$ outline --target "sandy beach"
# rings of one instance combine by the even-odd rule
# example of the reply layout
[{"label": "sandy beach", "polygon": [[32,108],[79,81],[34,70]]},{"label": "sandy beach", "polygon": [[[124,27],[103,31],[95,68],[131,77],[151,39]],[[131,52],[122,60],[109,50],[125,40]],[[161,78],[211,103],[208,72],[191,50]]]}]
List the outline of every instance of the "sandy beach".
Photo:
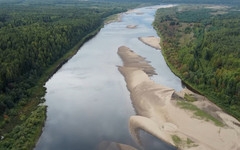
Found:
[{"label": "sandy beach", "polygon": [[105,20],[104,23],[105,25],[108,24],[115,22],[121,22],[122,21],[122,17],[123,13],[119,13],[114,15],[107,17],[109,18]]},{"label": "sandy beach", "polygon": [[[236,119],[222,111],[221,109],[211,102],[205,97],[197,94],[187,89],[177,92],[170,88],[155,83],[148,77],[155,74],[154,68],[150,65],[148,61],[141,57],[125,46],[121,46],[118,50],[118,54],[121,58],[123,62],[123,66],[119,66],[119,70],[124,77],[126,82],[126,85],[129,91],[133,106],[135,108],[137,115],[135,116],[131,116],[129,120],[129,125],[130,133],[137,143],[141,145],[141,140],[139,137],[139,130],[143,130],[168,143],[181,149],[202,150],[240,150],[240,145],[239,141],[240,137],[240,123]],[[187,98],[187,97],[191,97],[191,101]]]},{"label": "sandy beach", "polygon": [[138,39],[143,42],[143,43],[156,49],[160,49],[159,50],[161,49],[160,42],[160,38],[152,36],[147,36],[149,37],[139,37]]}]

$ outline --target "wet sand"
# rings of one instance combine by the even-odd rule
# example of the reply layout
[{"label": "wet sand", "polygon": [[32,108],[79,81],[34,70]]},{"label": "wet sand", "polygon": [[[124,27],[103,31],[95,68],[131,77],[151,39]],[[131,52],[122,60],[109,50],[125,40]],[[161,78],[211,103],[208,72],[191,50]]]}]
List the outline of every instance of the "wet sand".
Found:
[{"label": "wet sand", "polygon": [[[240,150],[240,145],[239,141],[240,137],[240,127],[238,126],[239,122],[234,118],[225,113],[219,108],[208,100],[203,96],[194,93],[187,89],[185,89],[180,92],[176,92],[172,89],[155,83],[148,77],[154,74],[154,68],[142,57],[138,55],[125,46],[123,46],[118,48],[118,53],[123,62],[123,66],[119,66],[119,70],[125,78],[132,102],[137,114],[136,116],[131,116],[129,120],[129,126],[131,134],[137,143],[141,145],[141,140],[139,137],[139,130],[141,129],[164,141],[181,149],[220,150],[218,149],[227,150]],[[216,126],[213,121],[200,118],[194,115],[194,112],[179,107],[178,102],[185,102],[184,97],[185,94],[191,94],[196,100],[195,102],[191,102],[191,104],[210,114],[222,122],[225,126]]]},{"label": "wet sand", "polygon": [[122,22],[122,19],[123,13],[119,13],[111,16],[109,16],[109,19],[105,20],[104,23],[105,25],[108,24],[115,22]]}]

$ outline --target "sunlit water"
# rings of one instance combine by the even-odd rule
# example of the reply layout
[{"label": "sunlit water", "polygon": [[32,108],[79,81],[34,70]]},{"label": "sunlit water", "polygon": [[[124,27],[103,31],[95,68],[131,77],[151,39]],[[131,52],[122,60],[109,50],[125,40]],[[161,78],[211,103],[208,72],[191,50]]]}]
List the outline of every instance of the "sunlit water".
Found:
[{"label": "sunlit water", "polygon": [[[122,61],[117,54],[118,47],[125,45],[140,55],[146,58],[156,70],[158,75],[151,77],[156,82],[179,91],[182,89],[181,80],[173,74],[166,64],[160,51],[145,45],[137,39],[138,37],[145,36],[157,36],[156,32],[151,25],[154,19],[155,9],[145,8],[141,8],[137,10],[145,14],[140,15],[135,13],[128,14],[124,14],[121,22],[112,23],[107,25],[92,39],[84,44],[75,56],[64,65],[46,84],[47,92],[45,96],[47,108],[47,118],[43,132],[36,146],[35,150],[97,150],[99,145],[102,141],[117,142],[137,147],[129,132],[128,125],[128,121],[129,117],[135,114],[123,76],[119,72],[117,66],[122,65]],[[159,149],[173,149],[170,145],[164,144],[159,140],[145,133],[141,135],[146,150],[156,150],[156,144]],[[129,29],[125,27],[128,25],[137,25],[137,29]]]}]

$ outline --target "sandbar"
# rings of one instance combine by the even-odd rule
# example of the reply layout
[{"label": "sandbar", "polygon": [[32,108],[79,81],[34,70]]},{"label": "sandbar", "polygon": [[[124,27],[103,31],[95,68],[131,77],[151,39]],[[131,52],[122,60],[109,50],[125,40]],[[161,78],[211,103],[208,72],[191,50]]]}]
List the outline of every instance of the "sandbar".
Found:
[{"label": "sandbar", "polygon": [[133,29],[137,28],[137,25],[127,25],[126,28]]},{"label": "sandbar", "polygon": [[[240,150],[240,132],[239,121],[224,112],[218,107],[212,103],[205,97],[197,94],[187,89],[185,89],[180,92],[176,92],[175,90],[156,83],[149,78],[149,76],[153,75],[154,69],[144,58],[138,55],[128,48],[122,45],[118,50],[118,54],[121,58],[123,62],[123,66],[119,66],[119,70],[124,77],[126,82],[126,85],[129,91],[133,106],[137,114],[135,116],[131,116],[129,120],[129,127],[131,135],[138,144],[141,145],[141,139],[139,136],[139,130],[143,130],[168,143],[181,149],[202,150]],[[193,111],[180,107],[178,103],[188,103],[209,114],[218,120],[222,122],[222,126],[216,125],[213,121],[197,117]],[[197,100],[193,102],[187,102],[184,97],[186,93]],[[141,66],[142,62],[144,66]]]},{"label": "sandbar", "polygon": [[159,37],[149,36],[147,37],[139,37],[138,39],[143,42],[143,43],[156,49],[160,49],[159,50],[161,49],[160,42],[160,38]]}]

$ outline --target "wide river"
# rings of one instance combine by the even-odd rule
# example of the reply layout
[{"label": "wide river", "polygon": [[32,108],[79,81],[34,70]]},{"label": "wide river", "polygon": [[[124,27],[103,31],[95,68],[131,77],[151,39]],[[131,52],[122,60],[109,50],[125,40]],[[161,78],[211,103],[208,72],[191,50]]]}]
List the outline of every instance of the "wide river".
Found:
[{"label": "wide river", "polygon": [[[117,22],[106,25],[101,30],[96,36],[84,44],[79,50],[77,54],[58,70],[46,84],[47,92],[45,96],[47,108],[47,118],[43,132],[36,146],[35,150],[98,150],[99,145],[103,142],[116,142],[126,144],[138,148],[131,136],[128,127],[128,120],[131,115],[136,115],[131,103],[130,95],[123,77],[118,70],[118,66],[123,64],[117,53],[118,47],[123,45],[128,47],[151,62],[150,64],[155,68],[158,75],[151,77],[157,83],[173,88],[178,91],[182,89],[181,80],[173,74],[167,65],[160,51],[150,47],[139,41],[137,37],[153,36],[157,36],[156,32],[151,25],[154,19],[154,15],[156,11],[153,7],[138,8],[135,13],[123,14],[121,22]],[[142,141],[144,150],[176,149],[159,140],[145,132],[141,131],[140,134]],[[128,25],[137,25],[137,29],[129,29],[125,27]],[[165,5],[164,8],[170,5]]]}]

